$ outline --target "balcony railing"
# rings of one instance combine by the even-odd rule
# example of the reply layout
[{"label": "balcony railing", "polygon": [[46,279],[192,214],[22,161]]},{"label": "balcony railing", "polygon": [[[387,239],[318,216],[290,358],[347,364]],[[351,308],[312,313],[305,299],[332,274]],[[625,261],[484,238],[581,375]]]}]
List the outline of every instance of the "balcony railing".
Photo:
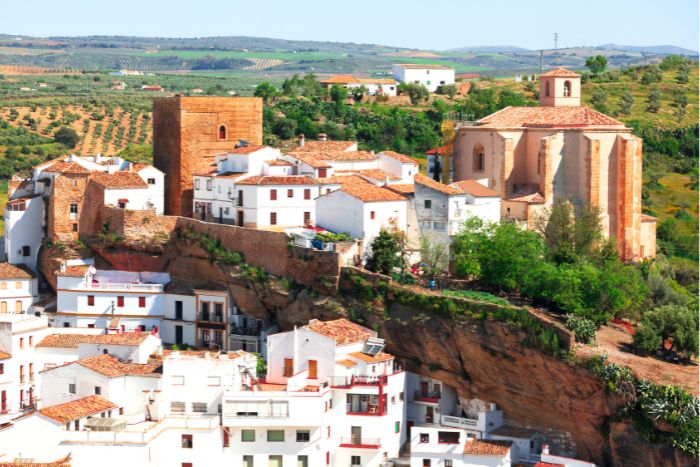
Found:
[{"label": "balcony railing", "polygon": [[224,322],[223,318],[223,314],[219,313],[207,312],[199,312],[196,318],[200,321],[220,323]]},{"label": "balcony railing", "polygon": [[478,420],[465,418],[446,415],[441,415],[441,424],[447,426],[459,428],[472,428],[477,427]]},{"label": "balcony railing", "polygon": [[351,436],[352,437],[341,437],[340,442],[340,447],[353,448],[378,449],[381,447],[381,438],[367,438]]},{"label": "balcony railing", "polygon": [[84,286],[85,289],[115,290],[128,290],[133,291],[156,292],[161,292],[165,289],[163,284],[150,284],[128,283],[89,283]]},{"label": "balcony railing", "polygon": [[415,391],[414,396],[414,401],[427,402],[434,403],[438,403],[441,397],[441,393],[438,391],[422,391],[418,390],[420,391]]},{"label": "balcony railing", "polygon": [[331,377],[331,386],[338,388],[349,388],[355,385],[376,386],[382,386],[387,384],[389,378],[385,375],[353,375],[349,376],[335,376]]},{"label": "balcony railing", "polygon": [[372,404],[370,405],[353,406],[350,404],[346,404],[346,413],[349,415],[372,416],[381,416],[387,414],[387,408],[385,404],[381,410],[380,409],[379,405]]}]

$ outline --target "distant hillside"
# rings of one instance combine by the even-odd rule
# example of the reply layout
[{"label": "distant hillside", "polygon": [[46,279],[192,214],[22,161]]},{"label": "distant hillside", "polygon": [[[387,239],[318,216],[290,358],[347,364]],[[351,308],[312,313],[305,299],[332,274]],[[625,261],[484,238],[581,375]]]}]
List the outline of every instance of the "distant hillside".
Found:
[{"label": "distant hillside", "polygon": [[648,53],[666,55],[673,54],[693,56],[698,56],[698,51],[688,49],[672,45],[641,46],[623,45],[609,43],[599,46],[598,48],[609,50],[617,50],[626,52],[639,53],[643,52]]},{"label": "distant hillside", "polygon": [[495,46],[473,46],[453,48],[448,50],[450,52],[464,52],[487,53],[508,53],[527,52],[531,51],[528,49],[516,46],[505,45],[501,46],[497,45]]}]

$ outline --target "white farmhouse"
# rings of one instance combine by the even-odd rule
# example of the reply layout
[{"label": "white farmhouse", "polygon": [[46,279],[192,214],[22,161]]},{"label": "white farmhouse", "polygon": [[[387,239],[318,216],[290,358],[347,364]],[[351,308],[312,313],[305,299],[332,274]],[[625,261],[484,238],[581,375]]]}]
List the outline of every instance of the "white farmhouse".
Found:
[{"label": "white farmhouse", "polygon": [[408,64],[394,64],[392,67],[393,78],[402,83],[412,83],[424,85],[430,92],[435,92],[440,85],[451,85],[455,83],[455,70],[446,66],[438,65]]},{"label": "white farmhouse", "polygon": [[358,89],[364,86],[366,95],[375,95],[396,96],[398,84],[394,79],[384,78],[358,78],[352,75],[335,75],[325,80],[321,81],[322,85],[327,88],[337,85],[347,88],[349,90]]}]

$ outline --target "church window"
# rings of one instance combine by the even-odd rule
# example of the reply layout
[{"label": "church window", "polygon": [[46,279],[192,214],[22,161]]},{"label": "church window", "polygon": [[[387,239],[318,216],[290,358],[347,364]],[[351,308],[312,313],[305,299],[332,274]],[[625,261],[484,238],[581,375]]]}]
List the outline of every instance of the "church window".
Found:
[{"label": "church window", "polygon": [[564,86],[564,97],[570,97],[571,95],[571,82],[569,81],[565,81]]},{"label": "church window", "polygon": [[225,126],[224,125],[220,125],[218,131],[218,139],[223,140],[227,139],[227,130]]}]

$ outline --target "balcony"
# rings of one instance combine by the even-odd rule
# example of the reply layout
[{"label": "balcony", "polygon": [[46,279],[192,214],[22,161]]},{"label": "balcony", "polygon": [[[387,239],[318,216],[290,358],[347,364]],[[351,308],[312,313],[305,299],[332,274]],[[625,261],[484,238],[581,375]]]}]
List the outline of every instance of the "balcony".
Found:
[{"label": "balcony", "polygon": [[342,437],[340,440],[340,447],[347,448],[375,449],[379,449],[381,446],[381,438],[369,438],[357,437],[353,436],[348,438]]},{"label": "balcony", "polygon": [[331,386],[334,388],[350,388],[354,386],[383,386],[387,384],[388,380],[388,376],[384,375],[353,375],[348,377],[340,376],[335,376],[331,377]]},{"label": "balcony", "polygon": [[382,416],[387,414],[387,405],[386,403],[380,408],[379,404],[367,404],[364,403],[360,404],[346,404],[346,415],[367,416]]},{"label": "balcony", "polygon": [[222,313],[206,312],[199,312],[197,315],[197,321],[216,323],[222,323],[224,322]]},{"label": "balcony", "polygon": [[435,404],[439,403],[441,397],[441,393],[437,391],[422,391],[418,390],[420,391],[415,391],[413,400],[416,402],[425,402]]},{"label": "balcony", "polygon": [[231,334],[235,335],[244,336],[250,336],[259,337],[262,331],[262,326],[250,327],[247,326],[243,327],[235,327],[235,326],[231,328]]},{"label": "balcony", "polygon": [[218,341],[210,340],[202,340],[201,343],[200,348],[207,349],[212,349],[221,350],[223,346],[223,343]]},{"label": "balcony", "polygon": [[473,429],[477,428],[478,424],[478,420],[474,419],[465,418],[446,415],[441,415],[441,424],[445,426],[466,429]]}]

